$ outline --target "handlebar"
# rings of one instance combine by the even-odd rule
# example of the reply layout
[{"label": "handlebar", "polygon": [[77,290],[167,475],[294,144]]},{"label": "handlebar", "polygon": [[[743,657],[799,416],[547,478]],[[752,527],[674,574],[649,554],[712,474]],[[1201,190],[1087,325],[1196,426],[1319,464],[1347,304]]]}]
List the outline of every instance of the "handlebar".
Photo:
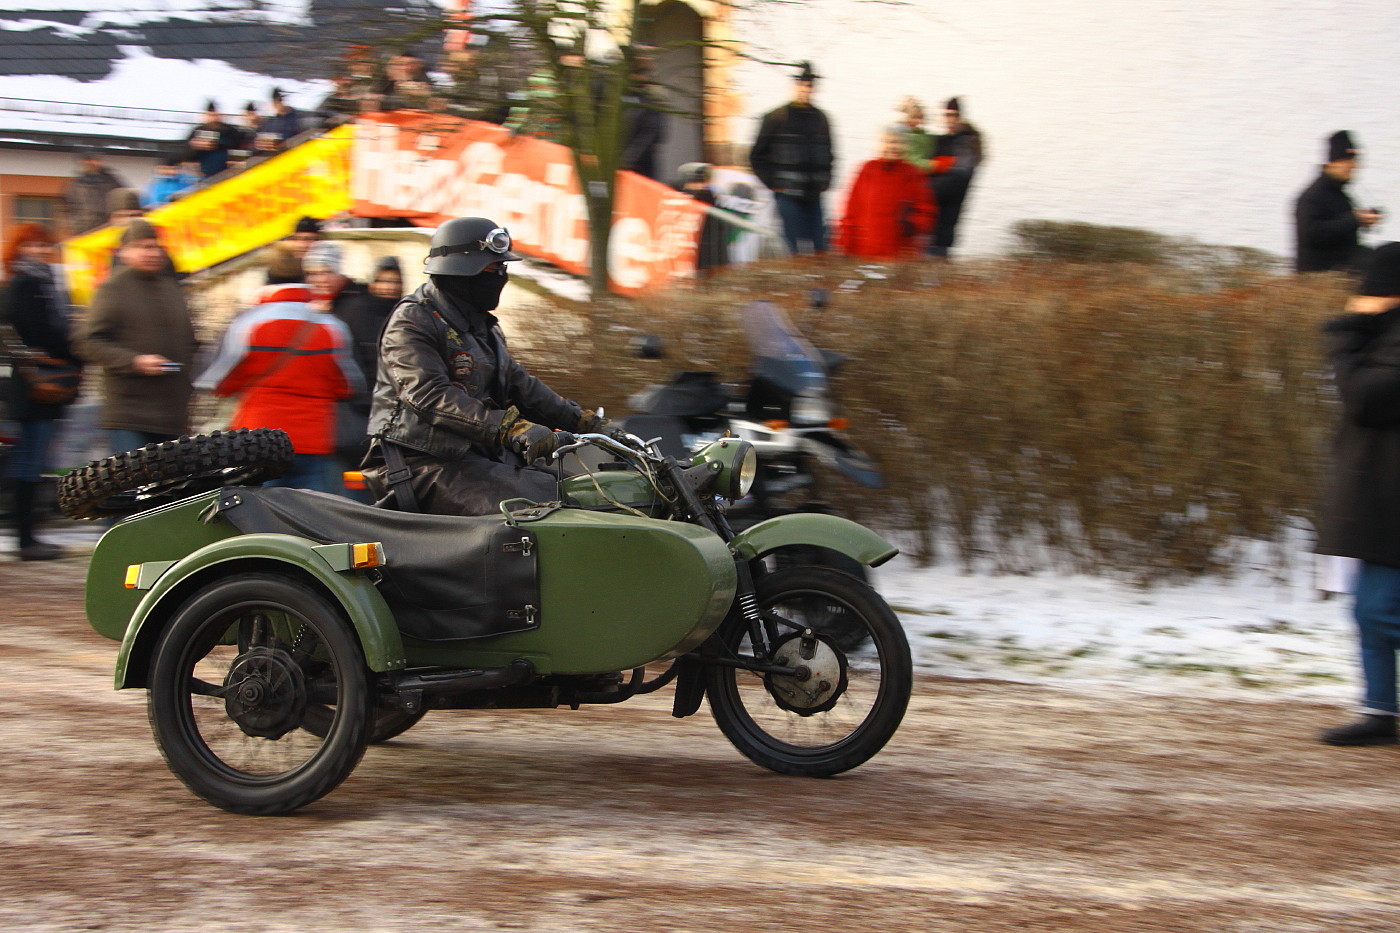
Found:
[{"label": "handlebar", "polygon": [[573,435],[573,442],[560,445],[553,454],[553,459],[560,460],[568,453],[586,446],[596,446],[632,459],[647,456],[649,449],[654,441],[646,441],[635,435],[618,429],[608,434],[594,433]]}]

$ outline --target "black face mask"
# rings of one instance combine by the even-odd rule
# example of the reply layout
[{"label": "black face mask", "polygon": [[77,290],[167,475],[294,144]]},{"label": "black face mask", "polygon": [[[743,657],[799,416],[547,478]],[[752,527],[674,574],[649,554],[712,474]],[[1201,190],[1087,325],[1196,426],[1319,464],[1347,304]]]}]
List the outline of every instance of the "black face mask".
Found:
[{"label": "black face mask", "polygon": [[503,271],[498,273],[483,272],[473,276],[452,276],[440,275],[432,277],[438,288],[450,297],[476,311],[488,312],[497,308],[500,296],[509,276]]}]

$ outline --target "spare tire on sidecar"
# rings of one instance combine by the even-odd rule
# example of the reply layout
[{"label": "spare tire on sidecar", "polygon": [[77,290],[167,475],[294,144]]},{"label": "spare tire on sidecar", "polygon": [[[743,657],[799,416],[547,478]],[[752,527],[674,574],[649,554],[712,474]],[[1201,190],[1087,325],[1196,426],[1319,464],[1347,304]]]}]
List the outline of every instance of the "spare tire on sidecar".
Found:
[{"label": "spare tire on sidecar", "polygon": [[95,461],[66,475],[59,483],[58,502],[63,512],[73,519],[99,519],[125,516],[229,485],[253,485],[281,476],[293,466],[294,451],[288,435],[279,429],[260,428],[218,431],[152,444]]}]

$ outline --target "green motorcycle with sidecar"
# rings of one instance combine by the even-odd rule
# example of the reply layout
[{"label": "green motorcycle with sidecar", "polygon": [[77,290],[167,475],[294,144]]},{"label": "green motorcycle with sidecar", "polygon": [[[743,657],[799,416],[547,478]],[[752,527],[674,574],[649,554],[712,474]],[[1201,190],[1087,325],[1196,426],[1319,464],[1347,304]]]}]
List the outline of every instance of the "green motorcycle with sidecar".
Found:
[{"label": "green motorcycle with sidecar", "polygon": [[291,445],[281,431],[257,428],[189,437],[98,460],[64,478],[59,501],[73,517],[119,516],[92,554],[86,589],[87,618],[98,633],[119,642],[116,688],[146,688],[154,737],[171,770],[199,797],[228,811],[267,815],[295,810],[330,792],[351,773],[368,744],[388,741],[434,710],[571,707],[619,702],[675,684],[673,716],[691,716],[705,700],[724,735],[751,761],[785,775],[828,776],[856,767],[875,755],[893,735],[907,706],[913,674],[906,636],[885,601],[862,580],[827,566],[791,566],[772,559],[782,549],[828,548],[871,567],[889,560],[898,550],[861,525],[826,514],[785,514],[734,533],[724,519],[726,506],[747,494],[756,465],[751,445],[734,437],[715,440],[681,460],[630,434],[581,435],[559,449],[579,465],[559,483],[558,502],[503,501],[499,515],[464,517],[393,511],[306,490],[257,486],[290,465]]}]

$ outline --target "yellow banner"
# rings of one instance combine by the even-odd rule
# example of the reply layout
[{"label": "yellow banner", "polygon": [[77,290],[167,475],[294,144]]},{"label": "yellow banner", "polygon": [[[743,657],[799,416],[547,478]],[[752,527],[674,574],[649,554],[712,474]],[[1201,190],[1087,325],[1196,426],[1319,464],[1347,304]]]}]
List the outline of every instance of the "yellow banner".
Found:
[{"label": "yellow banner", "polygon": [[[300,216],[326,218],[351,208],[350,167],[354,127],[346,124],[204,189],[150,212],[145,218],[162,230],[162,240],[178,271],[198,271],[261,247],[289,234]],[[121,229],[106,227],[64,242],[64,257],[73,301],[84,305],[108,271]]]}]

